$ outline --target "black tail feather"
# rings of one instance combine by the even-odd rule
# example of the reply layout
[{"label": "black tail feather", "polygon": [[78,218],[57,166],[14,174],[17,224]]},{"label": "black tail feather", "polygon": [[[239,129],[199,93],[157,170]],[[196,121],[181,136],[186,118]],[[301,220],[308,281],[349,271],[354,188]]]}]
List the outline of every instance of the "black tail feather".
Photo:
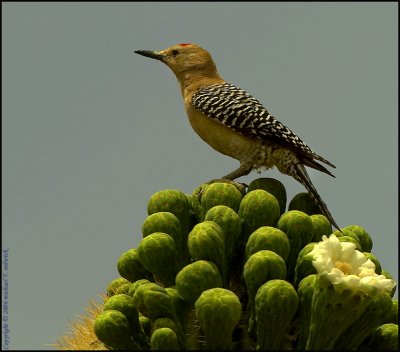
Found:
[{"label": "black tail feather", "polygon": [[313,159],[319,160],[320,161],[328,165],[333,168],[336,168],[336,166],[330,162],[319,155],[315,153],[313,153],[312,158]]},{"label": "black tail feather", "polygon": [[306,158],[306,157],[302,159],[302,161],[304,164],[304,165],[308,166],[317,170],[325,173],[333,177],[335,177],[333,174],[322,165],[318,163],[314,160],[310,158]]},{"label": "black tail feather", "polygon": [[[310,178],[304,166],[299,163],[292,168],[293,172],[292,176],[305,187],[313,200],[334,227],[341,232],[339,227],[333,218],[326,205],[323,201],[312,183]],[[320,166],[322,165],[315,163]]]}]

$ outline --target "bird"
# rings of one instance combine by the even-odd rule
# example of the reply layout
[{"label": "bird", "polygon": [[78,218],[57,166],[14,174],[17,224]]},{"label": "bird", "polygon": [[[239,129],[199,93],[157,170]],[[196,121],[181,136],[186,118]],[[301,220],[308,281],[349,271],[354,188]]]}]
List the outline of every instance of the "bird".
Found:
[{"label": "bird", "polygon": [[265,107],[255,98],[244,90],[224,80],[220,75],[210,53],[199,45],[192,43],[184,43],[174,45],[166,49],[157,51],[149,50],[139,50],[133,51],[137,54],[160,61],[168,66],[177,78],[190,124],[196,133],[215,150],[240,162],[239,167],[221,178],[232,181],[242,176],[248,175],[252,170],[259,171],[276,167],[282,173],[292,177],[305,187],[311,198],[334,227],[341,231],[312,182],[305,167],[309,167],[335,177],[322,163],[334,168],[336,166],[312,150],[297,135],[271,115]]}]

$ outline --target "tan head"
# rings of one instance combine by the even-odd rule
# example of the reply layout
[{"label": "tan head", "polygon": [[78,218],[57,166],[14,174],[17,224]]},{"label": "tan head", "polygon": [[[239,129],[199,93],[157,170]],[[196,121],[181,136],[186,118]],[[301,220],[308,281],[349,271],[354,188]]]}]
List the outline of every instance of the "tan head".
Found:
[{"label": "tan head", "polygon": [[204,49],[195,44],[176,44],[164,50],[158,51],[141,50],[135,51],[135,53],[158,60],[166,64],[175,74],[179,80],[183,80],[191,75],[207,77],[211,78],[219,76],[215,65],[210,54]]}]

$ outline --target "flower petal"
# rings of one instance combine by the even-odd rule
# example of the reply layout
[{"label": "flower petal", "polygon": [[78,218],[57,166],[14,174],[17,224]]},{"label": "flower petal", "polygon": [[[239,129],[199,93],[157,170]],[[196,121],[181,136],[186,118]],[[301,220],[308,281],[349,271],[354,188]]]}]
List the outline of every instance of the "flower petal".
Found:
[{"label": "flower petal", "polygon": [[394,288],[395,284],[394,280],[388,279],[385,276],[376,274],[375,269],[375,264],[361,252],[355,249],[356,245],[350,242],[342,242],[333,234],[328,237],[324,235],[319,243],[315,245],[313,249],[310,253],[314,258],[313,264],[316,269],[319,276],[326,276],[330,282],[334,285],[335,289],[340,292],[346,289],[354,290],[372,294],[376,293],[389,292]]}]

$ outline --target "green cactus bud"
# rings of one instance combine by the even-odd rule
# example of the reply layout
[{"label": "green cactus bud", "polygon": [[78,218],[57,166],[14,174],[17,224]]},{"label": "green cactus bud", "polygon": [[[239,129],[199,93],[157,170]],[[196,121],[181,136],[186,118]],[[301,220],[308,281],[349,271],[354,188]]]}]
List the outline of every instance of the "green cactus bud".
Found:
[{"label": "green cactus bud", "polygon": [[140,348],[145,349],[149,347],[143,330],[141,325],[139,321],[139,315],[137,310],[134,304],[132,297],[124,294],[115,294],[114,296],[110,297],[104,305],[103,311],[114,310],[118,311],[124,314],[127,319],[131,329],[130,330],[135,342]]},{"label": "green cactus bud", "polygon": [[137,249],[140,261],[146,269],[152,272],[166,287],[174,284],[176,274],[178,270],[177,255],[176,245],[173,239],[170,235],[159,232],[158,233],[154,233],[142,239]]},{"label": "green cactus bud", "polygon": [[193,191],[190,198],[190,202],[191,208],[195,218],[198,223],[204,221],[205,213],[203,207],[200,202],[201,195],[209,185],[208,183],[203,183]]},{"label": "green cactus bud", "polygon": [[306,345],[306,349],[316,350],[327,349],[332,349],[340,335],[360,317],[365,312],[370,296],[360,291],[354,291],[347,289],[341,292],[336,291],[333,285],[324,277],[318,276],[314,287],[314,291],[311,308],[311,315],[309,335],[308,340]]},{"label": "green cactus bud", "polygon": [[153,333],[157,330],[163,328],[169,328],[173,330],[175,332],[179,346],[184,346],[184,336],[180,327],[180,325],[175,322],[171,319],[167,318],[159,318],[154,321],[152,325],[152,329]]},{"label": "green cactus bud", "polygon": [[216,264],[221,274],[223,281],[225,277],[226,272],[225,249],[225,245],[224,243],[225,237],[220,226],[212,221],[204,221],[194,226],[188,237],[188,247],[191,257],[195,260],[209,260]]},{"label": "green cactus bud", "polygon": [[174,214],[179,220],[181,224],[183,233],[184,235],[188,233],[190,229],[191,221],[191,208],[187,198],[185,194],[178,190],[170,189],[172,190],[163,190],[155,193],[151,196],[147,206],[148,214],[149,215],[159,212],[170,212]]},{"label": "green cactus bud", "polygon": [[153,233],[158,232],[162,232],[170,235],[178,243],[182,238],[182,227],[179,220],[173,213],[169,212],[157,212],[148,216],[145,220],[142,225],[142,234],[143,238]]},{"label": "green cactus bud", "polygon": [[[346,238],[349,237],[353,238],[356,242],[352,241],[349,241],[355,243],[357,242],[357,250],[362,251],[361,241],[356,233],[349,229],[346,229],[342,228],[341,232],[337,230],[336,229],[333,233],[340,241],[340,236],[341,237],[345,237],[346,235]],[[341,240],[342,241],[348,241],[346,240]]]},{"label": "green cactus bud", "polygon": [[159,318],[155,319],[152,325],[152,330],[153,332],[158,329],[167,327],[171,329],[172,329],[176,334],[179,330],[176,323],[172,320],[168,318],[162,317],[164,318]]},{"label": "green cactus bud", "polygon": [[182,235],[182,228],[179,220],[173,213],[169,212],[157,212],[152,214],[147,217],[142,225],[142,232],[143,238],[153,233],[158,232],[162,232],[168,234],[173,237],[175,241],[181,239]]},{"label": "green cactus bud", "polygon": [[320,214],[324,213],[321,210],[315,203],[311,197],[308,192],[297,193],[290,202],[288,208],[289,212],[291,210],[298,210],[303,212],[307,214],[308,215]]},{"label": "green cactus bud", "polygon": [[288,281],[293,282],[294,277],[294,273],[298,255],[301,249],[307,244],[311,242],[312,236],[312,222],[310,218],[306,213],[296,210],[292,210],[283,214],[280,218],[278,222],[277,227],[287,235],[290,243],[290,251],[287,261],[286,259],[287,269],[287,277]]},{"label": "green cactus bud", "polygon": [[128,321],[132,328],[138,327],[139,322],[138,317],[138,313],[134,305],[132,297],[124,294],[116,294],[109,298],[105,303],[103,307],[103,311],[112,310],[117,310],[124,314],[128,319]]},{"label": "green cactus bud", "polygon": [[[392,275],[387,271],[384,269],[382,269],[381,275],[384,275],[386,278],[394,280]],[[393,297],[396,291],[397,285],[398,284],[396,284],[391,291],[390,293],[389,291],[390,296]]]},{"label": "green cactus bud", "polygon": [[278,201],[280,208],[280,214],[283,214],[285,212],[287,197],[286,190],[283,184],[279,181],[273,178],[259,178],[254,180],[250,183],[248,188],[248,192],[258,189],[264,190],[273,195]]},{"label": "green cactus bud", "polygon": [[399,318],[398,299],[393,299],[392,302],[392,306],[391,313],[386,322],[384,323],[398,323],[399,319]]},{"label": "green cactus bud", "polygon": [[284,261],[281,256],[269,250],[260,250],[249,257],[244,266],[243,274],[248,292],[249,298],[250,313],[249,326],[249,333],[252,338],[255,333],[255,299],[257,291],[265,282],[274,279],[285,279],[286,275],[286,266]]},{"label": "green cactus bud", "polygon": [[243,274],[250,298],[255,295],[258,289],[262,284],[272,279],[285,279],[286,273],[286,265],[281,256],[269,250],[260,250],[249,257],[244,266]]},{"label": "green cactus bud", "polygon": [[306,345],[309,333],[311,316],[311,307],[312,299],[314,291],[314,287],[316,279],[316,273],[311,275],[307,276],[300,281],[298,286],[299,308],[298,314],[299,318],[299,330],[297,343],[296,350],[305,350]]},{"label": "green cactus bud", "polygon": [[379,276],[382,272],[382,268],[380,262],[376,256],[374,254],[366,252],[363,252],[363,254],[375,264],[375,271]]},{"label": "green cactus bud", "polygon": [[368,344],[369,350],[375,351],[392,350],[398,350],[399,346],[398,345],[399,336],[398,338],[398,324],[388,323],[390,324],[385,324],[376,329],[373,334]]},{"label": "green cactus bud", "polygon": [[246,252],[246,259],[250,257],[253,254],[261,250],[271,250],[279,255],[285,260],[287,259],[290,251],[290,247],[289,240],[286,234],[282,231],[276,228],[268,226],[262,226],[253,232],[249,237],[247,241],[245,252]]},{"label": "green cactus bud", "polygon": [[153,289],[153,291],[157,291],[166,294],[165,290],[166,289],[161,286],[155,283],[151,282],[147,283],[144,283],[137,286],[132,296],[133,301],[135,306],[140,314],[152,319],[156,319],[160,316],[164,316],[153,312],[152,309],[150,313],[146,311],[147,305],[148,302],[144,302],[144,292],[149,289]]},{"label": "green cactus bud", "polygon": [[152,332],[151,331],[151,319],[140,314],[139,316],[139,320],[143,330],[146,336],[146,337],[150,338]]},{"label": "green cactus bud", "polygon": [[155,319],[161,317],[167,317],[172,319],[177,323],[177,317],[176,315],[174,303],[171,297],[169,296],[164,288],[154,283],[149,283],[140,285],[136,290],[132,298],[135,305],[139,312],[147,317],[151,319]]},{"label": "green cactus bud", "polygon": [[309,254],[313,249],[316,244],[315,242],[311,242],[304,247],[299,253],[297,260],[295,269],[295,273],[294,286],[297,287],[300,281],[304,278],[317,272],[315,268],[312,263],[315,257]]},{"label": "green cactus bud", "polygon": [[185,328],[187,317],[189,313],[192,308],[192,306],[187,303],[181,296],[176,288],[177,287],[167,287],[165,289],[167,293],[171,298],[174,304],[175,309],[178,319],[181,324],[182,328]]},{"label": "green cactus bud", "polygon": [[257,292],[255,300],[255,306],[257,330],[257,349],[264,350],[279,350],[283,338],[288,332],[289,327],[298,307],[298,296],[292,285],[286,281],[277,279],[271,280],[262,285]]},{"label": "green cactus bud", "polygon": [[242,267],[243,245],[242,220],[236,212],[227,206],[220,205],[209,209],[205,217],[205,221],[213,221],[220,226],[224,235],[225,253],[226,268],[227,272],[225,276],[232,281],[238,281]]},{"label": "green cactus bud", "polygon": [[392,302],[392,298],[386,293],[372,296],[368,303],[364,314],[361,316],[341,334],[336,343],[334,348],[339,351],[346,350],[355,350],[359,348],[362,342],[380,326],[385,323],[391,314]]},{"label": "green cactus bud", "polygon": [[181,224],[177,217],[171,212],[159,212],[151,214],[147,217],[142,226],[142,230],[143,238],[153,233],[160,232],[165,233],[169,235],[174,239],[178,255],[178,263],[180,268],[184,266],[187,252],[186,245],[187,247],[187,236],[184,236]]},{"label": "green cactus bud", "polygon": [[213,207],[219,205],[224,205],[232,209],[237,212],[241,200],[245,193],[241,194],[241,185],[237,184],[233,181],[229,182],[212,182],[205,183],[201,185],[193,191],[191,201],[193,211],[198,222],[204,221],[206,212]]},{"label": "green cactus bud", "polygon": [[117,278],[110,282],[106,290],[107,296],[110,297],[114,295],[118,289],[118,288],[124,284],[131,284],[129,283],[131,282],[124,278]]},{"label": "green cactus bud", "polygon": [[358,238],[363,252],[371,252],[373,245],[372,239],[371,237],[366,231],[363,227],[356,225],[347,225],[349,226],[345,226],[342,230],[349,230],[356,234]]},{"label": "green cactus bud", "polygon": [[221,276],[217,267],[214,263],[203,260],[199,260],[188,265],[179,272],[176,277],[176,288],[180,296],[187,302],[193,305],[203,291],[211,288],[222,287],[222,281]]},{"label": "green cactus bud", "polygon": [[218,224],[221,228],[224,235],[225,249],[225,256],[226,260],[229,260],[234,252],[236,244],[239,240],[241,235],[241,220],[238,214],[233,210],[229,207],[224,205],[217,205],[208,210],[205,217],[205,221],[212,221]]},{"label": "green cactus bud", "polygon": [[246,241],[250,234],[260,227],[263,226],[274,226],[278,220],[280,215],[280,208],[277,199],[271,194],[263,190],[258,189],[247,193],[240,203],[238,214],[243,219],[243,229],[245,236],[244,235]]},{"label": "green cactus bud", "polygon": [[161,328],[154,331],[151,337],[151,350],[179,350],[181,349],[178,342],[178,338],[175,332],[171,328],[166,327],[162,328]]},{"label": "green cactus bud", "polygon": [[358,241],[353,237],[345,235],[344,236],[343,235],[337,238],[340,240],[338,241],[343,242],[350,242],[355,244],[358,251],[360,251],[362,250],[360,245]]},{"label": "green cactus bud", "polygon": [[215,206],[220,205],[224,205],[229,207],[236,212],[238,211],[240,203],[242,199],[242,195],[240,192],[233,184],[217,182],[209,185],[203,191],[200,196],[200,202],[205,214],[208,210]]},{"label": "green cactus bud", "polygon": [[237,182],[236,181],[227,179],[220,178],[218,179],[214,179],[203,184],[197,188],[193,194],[201,195],[206,189],[209,186],[216,183],[223,184],[227,184],[232,185],[240,192],[242,197],[246,194],[246,191],[247,185]]},{"label": "green cactus bud", "polygon": [[119,311],[115,310],[108,310],[103,312],[98,315],[95,321],[94,327],[94,331],[98,339],[104,343],[110,349],[133,350],[137,350],[138,348],[131,333],[131,329],[127,318],[124,314]]},{"label": "green cactus bud", "polygon": [[238,323],[241,315],[241,304],[239,298],[231,291],[221,288],[213,288],[203,292],[195,303],[196,315],[202,328],[205,338],[207,349],[222,350],[232,349],[232,334],[235,327]]},{"label": "green cactus bud", "polygon": [[145,269],[139,259],[139,256],[136,249],[130,249],[122,254],[118,260],[117,265],[118,271],[121,276],[131,282],[134,282],[140,279],[148,279],[152,277],[151,273]]},{"label": "green cactus bud", "polygon": [[132,297],[134,293],[137,288],[138,287],[143,284],[147,283],[151,283],[152,282],[146,279],[140,279],[131,284],[129,288],[128,295]]},{"label": "green cactus bud", "polygon": [[311,241],[316,242],[318,242],[322,240],[322,236],[324,235],[329,236],[332,232],[332,227],[330,222],[324,215],[320,214],[314,214],[310,216],[310,218],[312,222],[312,236]]},{"label": "green cactus bud", "polygon": [[129,291],[131,284],[125,284],[121,285],[115,292],[115,295],[120,294],[127,294],[128,296],[129,292]]}]

